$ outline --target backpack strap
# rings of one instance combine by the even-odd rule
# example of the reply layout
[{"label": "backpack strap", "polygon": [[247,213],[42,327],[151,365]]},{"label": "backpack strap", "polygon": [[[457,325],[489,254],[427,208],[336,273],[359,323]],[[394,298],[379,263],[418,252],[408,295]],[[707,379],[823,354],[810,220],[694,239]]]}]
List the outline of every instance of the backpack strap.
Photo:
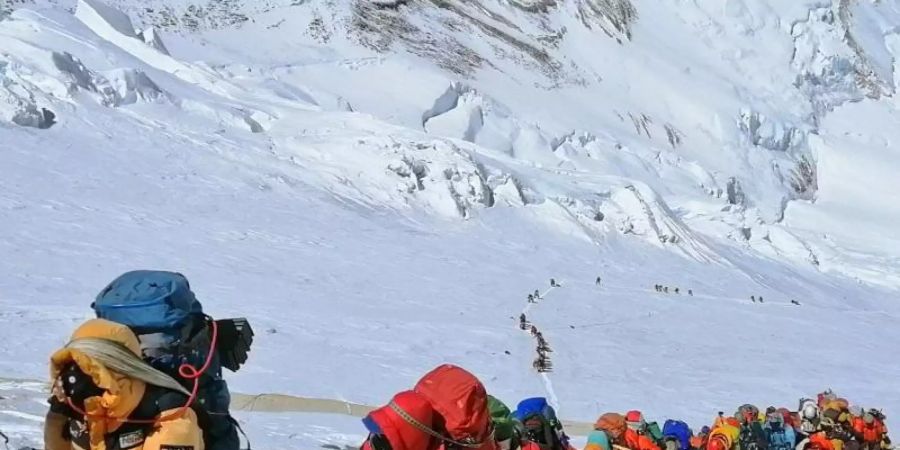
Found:
[{"label": "backpack strap", "polygon": [[[423,424],[414,418],[393,401],[391,401],[388,406],[405,421],[411,426],[426,434],[438,439],[443,442],[466,448],[479,448],[484,445],[484,442],[464,442],[454,440],[442,434]],[[489,439],[493,439],[493,429],[489,438]]]}]

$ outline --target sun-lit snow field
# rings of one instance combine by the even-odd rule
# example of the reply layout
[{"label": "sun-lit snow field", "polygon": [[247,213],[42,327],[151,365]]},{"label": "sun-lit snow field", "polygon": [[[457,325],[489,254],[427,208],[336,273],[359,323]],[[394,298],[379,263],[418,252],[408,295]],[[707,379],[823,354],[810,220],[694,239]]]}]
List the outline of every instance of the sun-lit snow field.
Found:
[{"label": "sun-lit snow field", "polygon": [[[376,21],[408,13],[408,25],[433,31],[438,43],[390,42],[387,50],[358,43],[389,38],[342,31],[358,2],[315,2],[254,13],[252,22],[180,33],[148,30],[136,2],[114,1],[135,20],[94,0],[82,0],[73,14],[60,8],[21,8],[0,22],[0,313],[0,428],[17,445],[38,445],[47,357],[90,312],[91,299],[113,276],[138,267],[184,272],[212,316],[248,316],[258,335],[248,365],[229,379],[234,392],[277,393],[378,405],[441,362],[458,363],[477,374],[493,394],[513,405],[525,396],[548,395],[566,419],[590,422],[603,412],[640,408],[651,418],[681,418],[698,427],[743,403],[795,407],[798,398],[829,387],[865,407],[884,407],[889,417],[900,408],[898,352],[900,280],[898,117],[893,60],[898,51],[897,7],[888,2],[768,1],[634,1],[638,15],[627,32],[581,24],[571,2],[541,17],[488,0],[493,27],[445,28],[448,11],[418,3],[362,13]],[[239,412],[256,449],[355,445],[364,435],[358,419],[341,415]],[[545,380],[533,371],[534,342],[516,328],[529,292],[548,289],[551,276],[563,284],[526,312],[551,343],[554,371]],[[528,50],[485,32],[501,30],[545,53]],[[680,288],[681,295],[656,293],[654,284]],[[479,59],[484,61],[463,74],[452,69]],[[566,29],[553,46],[545,37]]]}]

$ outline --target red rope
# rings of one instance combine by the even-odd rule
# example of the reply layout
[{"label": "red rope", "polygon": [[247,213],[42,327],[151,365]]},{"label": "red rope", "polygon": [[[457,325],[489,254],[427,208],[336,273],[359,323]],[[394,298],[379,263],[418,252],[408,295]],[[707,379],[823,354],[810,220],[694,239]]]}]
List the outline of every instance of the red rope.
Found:
[{"label": "red rope", "polygon": [[205,361],[200,370],[186,363],[179,366],[178,372],[181,377],[188,380],[193,380],[193,385],[190,396],[185,404],[176,411],[170,414],[154,419],[132,419],[111,417],[106,415],[99,415],[89,414],[85,411],[74,404],[69,397],[66,397],[66,404],[75,411],[83,416],[87,419],[95,419],[113,420],[122,423],[153,424],[176,419],[182,416],[191,406],[196,399],[199,388],[199,379],[209,368],[213,359],[218,336],[218,325],[214,320],[210,320],[211,326],[211,339],[209,351]]}]

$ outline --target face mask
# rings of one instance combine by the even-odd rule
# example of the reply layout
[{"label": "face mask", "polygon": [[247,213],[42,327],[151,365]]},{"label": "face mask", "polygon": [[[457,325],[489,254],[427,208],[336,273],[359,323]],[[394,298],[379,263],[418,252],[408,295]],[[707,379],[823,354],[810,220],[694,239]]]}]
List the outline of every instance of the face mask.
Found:
[{"label": "face mask", "polygon": [[80,408],[84,408],[84,401],[88,398],[102,395],[104,391],[93,383],[92,378],[83,372],[76,363],[71,363],[64,368],[60,375],[60,382],[65,394],[73,404]]}]

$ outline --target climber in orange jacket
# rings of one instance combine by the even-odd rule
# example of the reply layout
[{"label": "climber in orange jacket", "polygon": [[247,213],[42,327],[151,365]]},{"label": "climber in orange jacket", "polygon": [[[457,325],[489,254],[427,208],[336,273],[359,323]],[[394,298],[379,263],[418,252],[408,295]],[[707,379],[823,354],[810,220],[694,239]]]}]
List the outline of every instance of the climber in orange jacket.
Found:
[{"label": "climber in orange jacket", "polygon": [[641,412],[634,410],[628,412],[625,417],[627,428],[624,434],[626,446],[632,450],[660,450],[660,448],[647,434],[647,425]]},{"label": "climber in orange jacket", "polygon": [[177,381],[151,367],[141,359],[141,351],[137,336],[126,326],[100,319],[92,319],[80,326],[73,334],[69,343],[51,356],[50,368],[53,394],[45,423],[44,438],[46,450],[204,450],[203,436],[196,413],[188,405],[190,394]]},{"label": "climber in orange jacket", "polygon": [[875,410],[870,410],[853,419],[852,424],[853,433],[862,446],[867,449],[877,449],[882,447],[882,443],[891,443],[887,436],[887,431],[883,421],[883,417],[879,411]]}]

